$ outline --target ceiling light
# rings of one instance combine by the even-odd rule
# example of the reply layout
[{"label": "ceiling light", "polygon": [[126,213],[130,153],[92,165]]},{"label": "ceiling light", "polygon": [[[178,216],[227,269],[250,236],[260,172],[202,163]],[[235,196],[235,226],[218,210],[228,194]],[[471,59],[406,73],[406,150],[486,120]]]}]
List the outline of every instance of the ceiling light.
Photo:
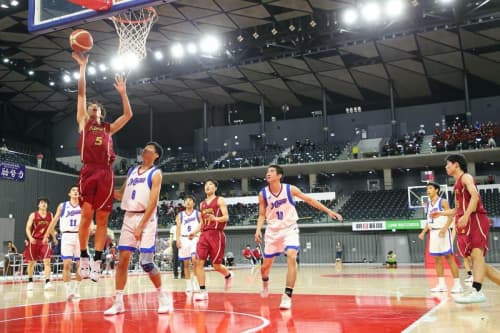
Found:
[{"label": "ceiling light", "polygon": [[97,71],[95,67],[94,66],[90,66],[87,68],[89,75],[95,75]]},{"label": "ceiling light", "polygon": [[296,28],[295,27],[293,24],[294,23],[291,23],[288,28],[289,28],[289,30],[293,32]]},{"label": "ceiling light", "polygon": [[380,17],[381,12],[380,7],[377,2],[371,2],[361,7],[361,14],[364,20],[368,22],[373,22],[377,21]]},{"label": "ceiling light", "polygon": [[309,24],[312,28],[315,28],[317,25],[316,21],[313,19],[312,18]]},{"label": "ceiling light", "polygon": [[355,23],[357,21],[358,17],[358,13],[355,9],[351,8],[349,8],[343,12],[342,18],[343,22],[347,25],[351,25]]},{"label": "ceiling light", "polygon": [[163,58],[163,53],[160,51],[158,50],[154,52],[154,56],[156,60],[162,60]]},{"label": "ceiling light", "polygon": [[73,75],[72,73],[74,79],[77,80],[79,80],[80,76],[80,73],[75,71],[74,73],[73,71]]},{"label": "ceiling light", "polygon": [[184,54],[184,50],[183,46],[179,43],[175,43],[171,46],[170,50],[171,56],[174,58],[178,59],[182,58]]},{"label": "ceiling light", "polygon": [[10,5],[14,7],[19,5],[19,1],[17,0],[11,0],[10,3]]},{"label": "ceiling light", "polygon": [[8,9],[9,8],[8,4],[2,1],[0,4],[0,7],[4,9]]},{"label": "ceiling light", "polygon": [[64,74],[63,76],[63,80],[65,83],[69,83],[71,80],[71,78],[68,74]]},{"label": "ceiling light", "polygon": [[278,34],[278,31],[274,26],[271,31],[272,35],[274,35]]},{"label": "ceiling light", "polygon": [[105,72],[107,70],[107,66],[105,64],[101,64],[99,65],[99,69],[101,72]]},{"label": "ceiling light", "polygon": [[244,39],[244,38],[241,34],[237,36],[237,41],[241,43]]},{"label": "ceiling light", "polygon": [[402,1],[404,0],[388,0],[390,1],[386,2],[385,8],[385,12],[387,16],[391,18],[395,18],[401,16],[403,13],[405,9],[405,2]]},{"label": "ceiling light", "polygon": [[54,86],[55,84],[55,82],[51,81],[49,82],[49,86]]},{"label": "ceiling light", "polygon": [[9,62],[9,58],[4,58],[3,61],[4,63],[8,63]]},{"label": "ceiling light", "polygon": [[34,71],[33,70],[29,70],[28,73],[28,75],[33,76],[34,75]]},{"label": "ceiling light", "polygon": [[208,35],[210,36],[206,36],[201,40],[200,45],[200,51],[206,54],[213,54],[219,51],[221,45],[221,41],[217,38],[214,36]]},{"label": "ceiling light", "polygon": [[254,39],[258,39],[259,38],[259,34],[255,31],[252,35]]}]

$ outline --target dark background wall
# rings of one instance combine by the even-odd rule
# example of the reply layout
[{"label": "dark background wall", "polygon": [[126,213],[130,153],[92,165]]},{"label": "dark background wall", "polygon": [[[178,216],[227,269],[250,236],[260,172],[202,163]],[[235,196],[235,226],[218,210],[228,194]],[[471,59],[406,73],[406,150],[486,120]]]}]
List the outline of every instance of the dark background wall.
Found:
[{"label": "dark background wall", "polygon": [[0,180],[0,217],[7,218],[11,213],[15,221],[15,243],[20,251],[24,248],[25,228],[29,214],[37,209],[36,201],[38,197],[45,197],[50,200],[49,209],[54,214],[59,203],[68,199],[67,193],[71,185],[78,184],[78,177],[36,168],[26,167],[26,174],[25,181],[19,182],[4,180]]}]

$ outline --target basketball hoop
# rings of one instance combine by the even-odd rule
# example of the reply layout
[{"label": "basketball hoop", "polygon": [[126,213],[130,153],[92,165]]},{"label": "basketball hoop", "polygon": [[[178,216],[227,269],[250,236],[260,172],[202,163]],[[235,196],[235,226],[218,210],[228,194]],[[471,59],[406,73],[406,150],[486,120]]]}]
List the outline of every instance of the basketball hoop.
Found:
[{"label": "basketball hoop", "polygon": [[156,21],[158,17],[156,10],[152,7],[147,7],[135,10],[125,11],[111,18],[114,23],[119,39],[118,57],[134,57],[139,61],[145,58],[147,54],[146,47],[146,41],[152,26]]}]

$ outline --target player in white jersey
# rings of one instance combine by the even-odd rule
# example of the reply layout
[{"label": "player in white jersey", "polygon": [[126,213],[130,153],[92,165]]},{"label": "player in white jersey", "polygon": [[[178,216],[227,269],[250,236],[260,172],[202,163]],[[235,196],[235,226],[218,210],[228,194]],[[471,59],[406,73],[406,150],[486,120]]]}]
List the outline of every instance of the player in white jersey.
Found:
[{"label": "player in white jersey", "polygon": [[179,250],[179,261],[183,261],[186,284],[186,293],[195,292],[199,289],[196,276],[191,277],[190,267],[191,261],[195,266],[196,262],[196,249],[199,237],[198,235],[194,237],[190,237],[191,232],[198,229],[201,219],[201,214],[194,208],[196,200],[193,196],[187,195],[184,200],[185,210],[179,213],[176,218],[176,245]]},{"label": "player in white jersey", "polygon": [[115,285],[116,293],[113,305],[105,311],[103,315],[115,315],[124,312],[123,294],[128,275],[128,268],[131,257],[136,250],[140,249],[140,264],[151,280],[157,291],[158,299],[158,313],[167,313],[173,310],[172,301],[162,289],[161,275],[153,260],[155,252],[155,246],[157,227],[157,208],[162,181],[162,171],[154,165],[162,157],[163,149],[157,142],[148,142],[142,152],[142,164],[129,170],[127,178],[120,189],[114,192],[114,198],[121,201],[121,207],[125,213],[118,246],[120,251],[119,260],[115,275]]},{"label": "player in white jersey", "polygon": [[[50,228],[54,228],[59,220],[59,230],[61,234],[61,257],[63,261],[63,279],[65,286],[67,300],[71,300],[74,297],[79,298],[79,286],[82,279],[78,272],[78,268],[80,259],[80,245],[78,235],[81,216],[81,209],[79,203],[79,185],[75,185],[70,188],[68,195],[70,200],[59,204],[56,213],[51,221]],[[76,281],[73,287],[71,285],[71,268],[73,260],[76,262]]]},{"label": "player in white jersey", "polygon": [[429,182],[426,187],[428,197],[429,197],[426,208],[427,218],[427,224],[418,236],[422,241],[425,237],[425,234],[428,230],[430,235],[429,244],[429,254],[434,257],[435,263],[435,267],[438,278],[438,284],[430,290],[433,292],[447,292],[448,290],[445,280],[442,259],[443,256],[448,263],[454,279],[454,283],[451,293],[462,293],[463,289],[460,283],[459,276],[459,271],[453,253],[453,235],[450,227],[453,221],[452,217],[441,216],[434,218],[430,217],[432,213],[449,209],[448,201],[440,196],[440,185],[433,182]]},{"label": "player in white jersey", "polygon": [[296,262],[297,254],[300,249],[299,232],[299,228],[297,223],[298,217],[295,207],[294,197],[301,199],[311,206],[326,213],[333,219],[342,220],[342,216],[328,208],[316,200],[304,194],[295,186],[280,182],[284,176],[283,169],[277,165],[270,165],[267,170],[266,177],[269,186],[262,189],[259,194],[259,213],[255,235],[255,241],[259,244],[262,240],[262,235],[261,230],[265,221],[267,221],[265,236],[264,260],[261,269],[261,275],[263,283],[263,288],[261,294],[262,297],[267,297],[268,293],[269,277],[269,273],[275,257],[285,252],[287,259],[288,269],[286,281],[286,288],[281,300],[280,309],[291,309],[291,299],[297,275],[297,264]]}]

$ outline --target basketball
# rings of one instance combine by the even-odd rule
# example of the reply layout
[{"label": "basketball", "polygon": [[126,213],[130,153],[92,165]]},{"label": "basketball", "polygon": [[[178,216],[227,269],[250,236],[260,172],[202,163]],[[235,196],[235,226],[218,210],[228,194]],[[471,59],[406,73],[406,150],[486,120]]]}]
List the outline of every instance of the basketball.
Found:
[{"label": "basketball", "polygon": [[77,29],[70,34],[69,41],[70,45],[73,50],[79,52],[86,52],[90,51],[93,46],[93,40],[92,36],[88,31],[81,29]]}]

